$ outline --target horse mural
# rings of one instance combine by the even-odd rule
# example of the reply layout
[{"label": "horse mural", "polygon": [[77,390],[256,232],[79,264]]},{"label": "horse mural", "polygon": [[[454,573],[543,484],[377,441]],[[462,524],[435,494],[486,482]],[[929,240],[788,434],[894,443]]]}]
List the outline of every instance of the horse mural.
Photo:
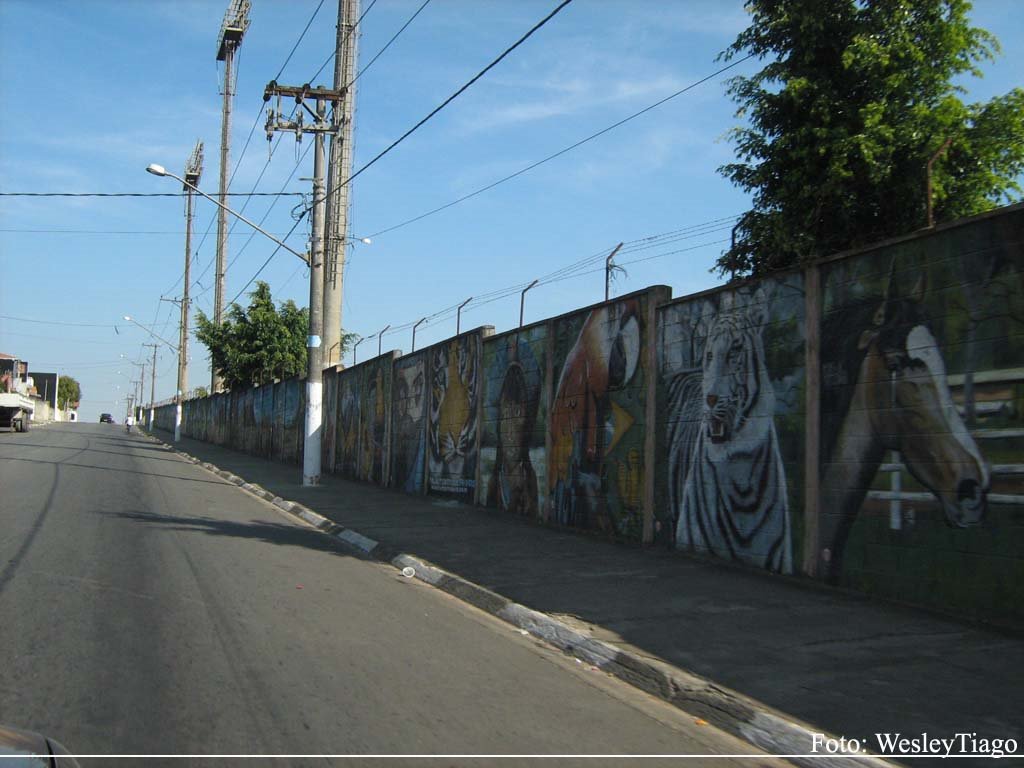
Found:
[{"label": "horse mural", "polygon": [[671,421],[668,429],[669,505],[676,518],[675,541],[677,548],[702,552],[784,573],[792,573],[791,530],[785,470],[774,422],[775,394],[765,361],[762,331],[768,320],[769,289],[762,285],[747,303],[739,304],[732,292],[724,294],[718,307],[705,303],[694,342],[703,346],[695,349],[702,368],[674,375],[669,383]]},{"label": "horse mural", "polygon": [[874,300],[858,302],[832,315],[822,328],[822,428],[824,456],[821,507],[821,555],[827,580],[836,582],[841,574],[843,549],[886,450],[898,451],[910,474],[933,494],[942,506],[947,524],[960,528],[978,525],[985,515],[990,479],[989,470],[953,403],[946,378],[945,364],[922,307],[927,282],[923,272],[908,295],[902,295],[893,262],[881,304]]}]

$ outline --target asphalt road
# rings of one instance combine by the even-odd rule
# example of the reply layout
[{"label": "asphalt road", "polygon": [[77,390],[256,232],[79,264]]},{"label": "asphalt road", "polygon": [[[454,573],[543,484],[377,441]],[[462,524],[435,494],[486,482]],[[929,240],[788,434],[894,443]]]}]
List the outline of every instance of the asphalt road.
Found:
[{"label": "asphalt road", "polygon": [[[384,565],[366,560],[241,490],[121,426],[77,423],[36,428],[26,434],[0,432],[0,723],[40,731],[63,742],[74,754],[231,755],[731,754],[752,752],[751,747],[641,692],[541,645],[518,631]],[[640,761],[453,758],[429,760],[291,758],[245,764],[304,765],[625,765]],[[767,766],[775,761],[764,758],[688,760],[685,764]],[[193,759],[187,765],[225,765],[237,761]],[[183,760],[150,760],[144,763],[183,766]],[[681,763],[645,760],[644,767]],[[110,764],[96,757],[82,765]]]}]

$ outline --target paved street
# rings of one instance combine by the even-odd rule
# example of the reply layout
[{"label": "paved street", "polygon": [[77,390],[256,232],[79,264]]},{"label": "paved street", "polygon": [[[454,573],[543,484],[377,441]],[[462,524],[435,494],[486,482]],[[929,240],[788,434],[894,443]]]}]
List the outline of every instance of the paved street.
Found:
[{"label": "paved street", "polygon": [[[650,697],[545,648],[509,627],[383,565],[358,558],[318,532],[302,527],[261,501],[120,426],[71,423],[0,436],[0,723],[38,730],[59,739],[75,753],[221,754],[748,753],[752,748]],[[489,761],[448,759],[407,764],[484,765]],[[325,761],[292,759],[279,764],[324,765]],[[741,761],[744,766],[772,764],[763,758]],[[741,762],[716,759],[716,767]]]}]

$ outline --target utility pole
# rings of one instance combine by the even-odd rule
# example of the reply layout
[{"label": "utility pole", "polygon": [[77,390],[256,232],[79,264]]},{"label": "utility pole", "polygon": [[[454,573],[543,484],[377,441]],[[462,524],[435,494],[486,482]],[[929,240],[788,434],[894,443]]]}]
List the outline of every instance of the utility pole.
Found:
[{"label": "utility pole", "polygon": [[[275,130],[293,132],[298,142],[306,132],[315,134],[312,215],[312,234],[310,243],[309,332],[307,344],[306,409],[304,423],[303,486],[319,485],[321,470],[323,338],[323,303],[325,258],[324,237],[326,207],[324,178],[325,168],[324,135],[333,132],[333,127],[327,120],[327,101],[338,99],[338,92],[320,87],[300,86],[282,86],[272,81],[265,89],[264,98],[266,102],[275,96],[278,106],[267,110],[266,132],[269,140]],[[287,119],[282,112],[280,102],[282,95],[293,97],[301,109],[296,110],[297,120]],[[305,125],[303,109],[312,116],[315,122]],[[305,101],[311,97],[315,99],[316,109],[312,111]]]},{"label": "utility pole", "polygon": [[149,414],[149,428],[153,429],[154,415],[155,391],[156,365],[158,344],[154,343],[144,343],[143,346],[152,347],[153,351],[153,355],[151,369],[151,392]]},{"label": "utility pole", "polygon": [[326,261],[323,296],[325,367],[340,362],[344,266],[348,243],[348,214],[350,202],[350,186],[343,183],[351,176],[353,151],[353,127],[355,92],[354,83],[358,33],[356,27],[359,14],[359,0],[339,0],[333,89],[339,94],[339,99],[332,101],[332,133],[327,186],[326,237]]},{"label": "utility pole", "polygon": [[[220,174],[219,199],[222,206],[227,206],[228,178],[232,99],[234,94],[234,55],[249,24],[248,14],[250,6],[249,0],[230,0],[218,37],[217,60],[224,62],[222,121],[220,153]],[[227,251],[227,221],[226,210],[222,207],[218,212],[214,311],[214,321],[217,326],[222,325]],[[211,380],[211,393],[220,391],[222,384],[220,376],[214,371]]]},{"label": "utility pole", "polygon": [[[197,141],[186,163],[183,188],[186,193],[186,222],[184,268],[184,286],[180,310],[179,339],[178,350],[179,354],[176,393],[176,402],[180,411],[180,400],[187,388],[188,374],[188,344],[190,304],[190,273],[192,226],[193,222],[193,192],[199,183],[203,168],[203,141]],[[180,429],[180,418],[176,418],[176,434]],[[223,213],[222,209],[217,209]]]}]

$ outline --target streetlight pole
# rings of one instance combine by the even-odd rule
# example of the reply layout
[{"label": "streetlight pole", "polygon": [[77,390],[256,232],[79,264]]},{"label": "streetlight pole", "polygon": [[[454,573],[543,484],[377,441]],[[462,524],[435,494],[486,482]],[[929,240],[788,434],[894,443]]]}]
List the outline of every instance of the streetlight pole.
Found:
[{"label": "streetlight pole", "polygon": [[[145,171],[157,176],[173,178],[203,197],[212,202],[226,212],[231,214],[268,238],[284,249],[297,256],[309,265],[311,261],[310,258],[292,248],[245,217],[199,189],[195,185],[157,164],[150,164]],[[182,399],[185,385],[183,378],[184,371],[181,358],[185,351],[183,346],[176,347],[160,337],[144,326],[135,323],[179,353],[179,372],[175,398],[176,408],[174,438],[176,442],[180,440],[180,428],[182,413]],[[311,321],[310,338],[319,331],[313,331],[312,320],[312,306],[311,309]],[[311,283],[315,271],[311,265]],[[319,464],[319,447],[316,452],[316,459]],[[124,316],[128,321],[136,322],[129,317]],[[307,397],[307,413],[310,406]]]},{"label": "streetlight pole", "polygon": [[180,359],[183,353],[183,349],[179,346],[174,345],[145,326],[139,323],[128,315],[124,315],[123,318],[141,328],[158,340],[165,344],[171,349],[177,353],[179,357],[177,393],[175,398],[176,408],[174,435],[174,442],[180,441],[180,429],[182,413],[182,407],[181,403],[182,393],[182,379],[181,381],[182,370]]},{"label": "streetlight pole", "polygon": [[151,392],[149,412],[149,428],[152,429],[154,422],[155,385],[156,372],[157,352],[159,345],[154,343],[142,344],[147,347],[152,347],[153,351],[153,355],[151,367]]}]

